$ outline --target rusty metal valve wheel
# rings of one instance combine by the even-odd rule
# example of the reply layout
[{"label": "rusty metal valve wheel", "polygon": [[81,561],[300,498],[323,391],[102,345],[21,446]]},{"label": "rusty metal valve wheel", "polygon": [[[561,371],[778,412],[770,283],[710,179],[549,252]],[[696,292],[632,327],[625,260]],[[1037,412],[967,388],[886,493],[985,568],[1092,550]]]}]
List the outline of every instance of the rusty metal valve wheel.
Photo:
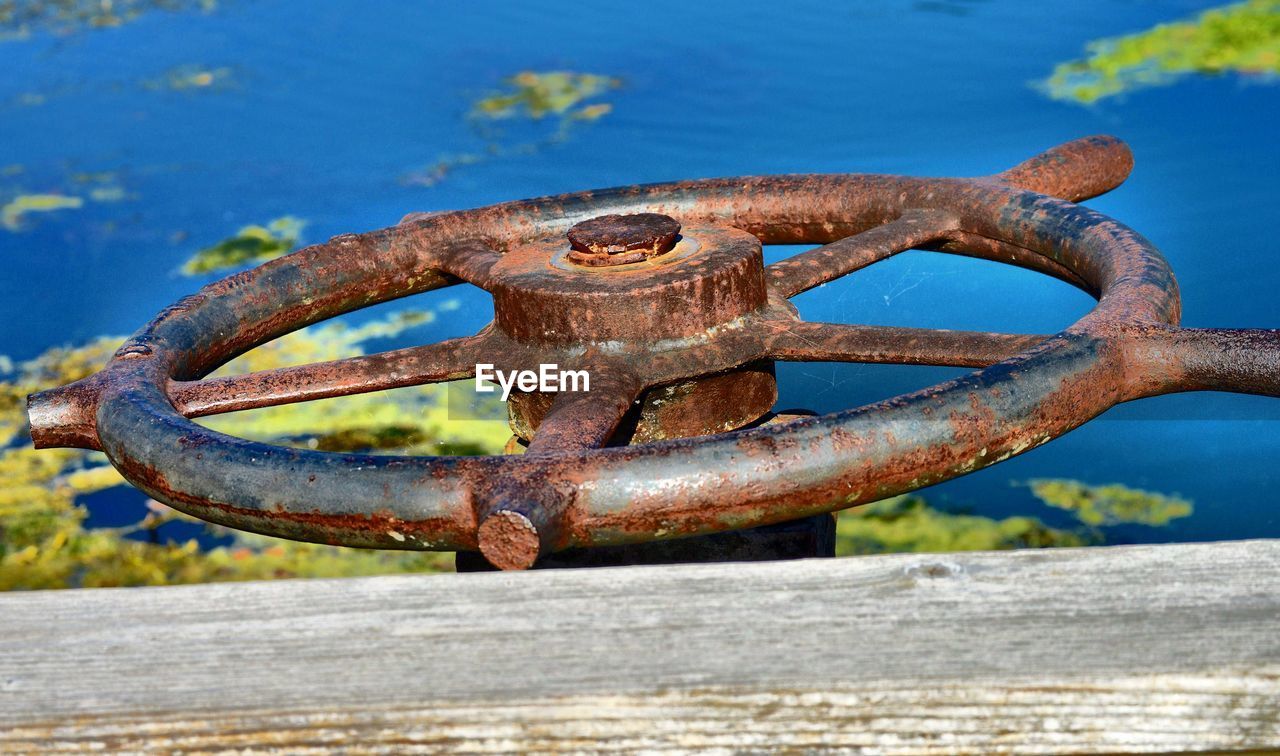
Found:
[{"label": "rusty metal valve wheel", "polygon": [[[1174,277],[1161,253],[1132,229],[1075,203],[1122,183],[1133,163],[1128,147],[1112,137],[1090,137],[1060,146],[1000,174],[974,179],[931,179],[874,175],[806,175],[705,180],[589,192],[409,218],[394,228],[334,238],[205,287],[169,308],[124,344],[104,370],[82,381],[29,397],[30,426],[35,445],[101,448],[130,483],[180,510],[222,525],[288,538],[363,547],[481,551],[496,567],[526,568],[547,551],[701,534],[793,519],[880,499],[967,473],[1035,447],[1130,399],[1184,390],[1217,390],[1280,395],[1280,331],[1179,329],[1179,297]],[[188,417],[469,377],[479,362],[510,372],[549,363],[590,372],[589,392],[514,393],[509,404],[513,427],[532,443],[521,457],[399,457],[315,452],[246,441],[202,428]],[[993,259],[1056,276],[1098,297],[1095,309],[1056,336],[1033,336],[803,322],[787,298],[913,247]],[[492,292],[496,319],[476,336],[326,363],[201,381],[213,369],[258,344],[339,313],[463,281]],[[982,368],[956,380],[866,407],[728,434],[767,413],[776,397],[775,360],[925,364]],[[764,267],[760,244],[824,244]],[[631,446],[605,447],[622,423],[634,424]]]}]

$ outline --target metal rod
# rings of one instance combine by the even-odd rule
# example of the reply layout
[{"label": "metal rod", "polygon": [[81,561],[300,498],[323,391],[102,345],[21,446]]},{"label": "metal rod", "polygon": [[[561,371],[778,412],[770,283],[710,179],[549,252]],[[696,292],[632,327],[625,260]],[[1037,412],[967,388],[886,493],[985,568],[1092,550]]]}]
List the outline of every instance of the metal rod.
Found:
[{"label": "metal rod", "polygon": [[767,280],[772,287],[784,296],[791,297],[909,249],[938,240],[957,228],[959,221],[949,213],[913,209],[903,212],[901,216],[887,223],[777,262],[766,267]]},{"label": "metal rod", "polygon": [[477,357],[484,352],[485,336],[475,336],[432,344],[319,363],[195,381],[172,381],[169,385],[169,395],[176,409],[186,417],[195,417],[460,379],[474,375]]},{"label": "metal rod", "polygon": [[1031,349],[1049,337],[1041,335],[1021,335],[979,332],[808,322],[778,323],[778,330],[767,339],[771,357],[787,361],[824,361],[968,367],[985,367]]}]

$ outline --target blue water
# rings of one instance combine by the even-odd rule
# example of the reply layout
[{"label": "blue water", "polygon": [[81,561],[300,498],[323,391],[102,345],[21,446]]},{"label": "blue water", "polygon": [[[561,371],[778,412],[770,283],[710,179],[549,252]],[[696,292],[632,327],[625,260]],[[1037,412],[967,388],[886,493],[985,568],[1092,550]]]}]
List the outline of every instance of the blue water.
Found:
[{"label": "blue water", "polygon": [[[1191,78],[1088,107],[1052,101],[1030,85],[1093,39],[1140,30],[1197,12],[1213,3],[1100,0],[1047,4],[1007,0],[856,3],[686,2],[513,4],[228,0],[215,13],[153,13],[120,28],[0,43],[0,166],[21,163],[26,191],[66,191],[73,172],[115,171],[131,199],[36,218],[23,233],[0,232],[0,352],[25,360],[54,345],[131,332],[165,305],[205,282],[176,272],[188,255],[249,225],[291,213],[308,220],[307,240],[393,224],[407,211],[471,207],[502,200],[613,185],[715,175],[857,171],[974,176],[1005,168],[1051,145],[1090,133],[1114,133],[1131,144],[1138,166],[1123,188],[1090,204],[1143,232],[1168,256],[1182,284],[1185,325],[1279,327],[1275,176],[1280,175],[1280,85],[1237,77]],[[931,499],[994,514],[1028,510],[1034,500],[1016,482],[1040,475],[1122,483],[1191,497],[1196,513],[1166,529],[1129,528],[1122,538],[1144,540],[1280,536],[1272,490],[1280,479],[1280,400],[1214,394],[1162,398],[1131,405],[1023,457],[928,491]],[[1032,332],[1060,329],[1088,310],[1091,301],[1073,288],[1027,272],[962,258],[911,252],[798,298],[803,315],[816,320]],[[615,110],[556,146],[461,167],[433,187],[405,185],[400,178],[448,156],[485,147],[465,117],[471,102],[523,69],[585,71],[620,77],[625,86],[607,96]],[[782,404],[828,411],[895,394],[956,374],[942,369],[782,365]],[[196,91],[152,90],[138,84],[190,64],[233,71],[228,87]],[[421,341],[473,331],[491,314],[485,299],[472,292],[463,311],[413,333]],[[13,104],[28,91],[49,94],[42,106]]]}]

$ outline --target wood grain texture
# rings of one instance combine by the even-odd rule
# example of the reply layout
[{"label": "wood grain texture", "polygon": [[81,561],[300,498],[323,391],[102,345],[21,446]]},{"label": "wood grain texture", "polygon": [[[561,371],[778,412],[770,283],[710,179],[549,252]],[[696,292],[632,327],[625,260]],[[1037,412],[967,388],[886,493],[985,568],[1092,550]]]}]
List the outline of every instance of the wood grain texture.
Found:
[{"label": "wood grain texture", "polygon": [[38,748],[326,751],[335,747],[392,752],[442,749],[501,752],[514,750],[847,748],[889,753],[1222,750],[1280,746],[1280,541],[939,555],[907,555],[775,563],[393,577],[11,594],[0,596],[0,750],[23,752]]}]

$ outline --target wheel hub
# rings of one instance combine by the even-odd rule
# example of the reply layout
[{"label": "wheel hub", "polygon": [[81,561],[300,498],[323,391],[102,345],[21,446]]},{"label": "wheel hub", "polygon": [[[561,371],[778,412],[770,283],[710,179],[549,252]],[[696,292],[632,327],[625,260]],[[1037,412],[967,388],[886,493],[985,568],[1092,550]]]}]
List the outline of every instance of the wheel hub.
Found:
[{"label": "wheel hub", "polygon": [[515,342],[543,346],[575,345],[607,349],[636,344],[659,346],[664,342],[696,337],[764,307],[768,301],[760,240],[750,234],[734,228],[698,225],[687,229],[668,253],[625,264],[583,267],[570,260],[572,249],[563,235],[510,246],[488,272],[498,283],[493,287],[495,326]]},{"label": "wheel hub", "polygon": [[[753,235],[730,227],[696,226],[682,231],[678,222],[663,214],[604,215],[575,224],[567,234],[509,248],[490,272],[504,283],[494,289],[495,327],[516,343],[636,355],[682,349],[718,330],[740,326],[744,316],[761,311],[768,303],[761,244]],[[716,433],[743,427],[768,414],[778,396],[772,361],[767,360],[704,377],[662,385],[645,393],[632,413],[632,443]],[[512,429],[524,441],[530,441],[555,398],[553,393],[513,391],[508,404]],[[579,250],[591,250],[592,263],[578,264]]]}]

